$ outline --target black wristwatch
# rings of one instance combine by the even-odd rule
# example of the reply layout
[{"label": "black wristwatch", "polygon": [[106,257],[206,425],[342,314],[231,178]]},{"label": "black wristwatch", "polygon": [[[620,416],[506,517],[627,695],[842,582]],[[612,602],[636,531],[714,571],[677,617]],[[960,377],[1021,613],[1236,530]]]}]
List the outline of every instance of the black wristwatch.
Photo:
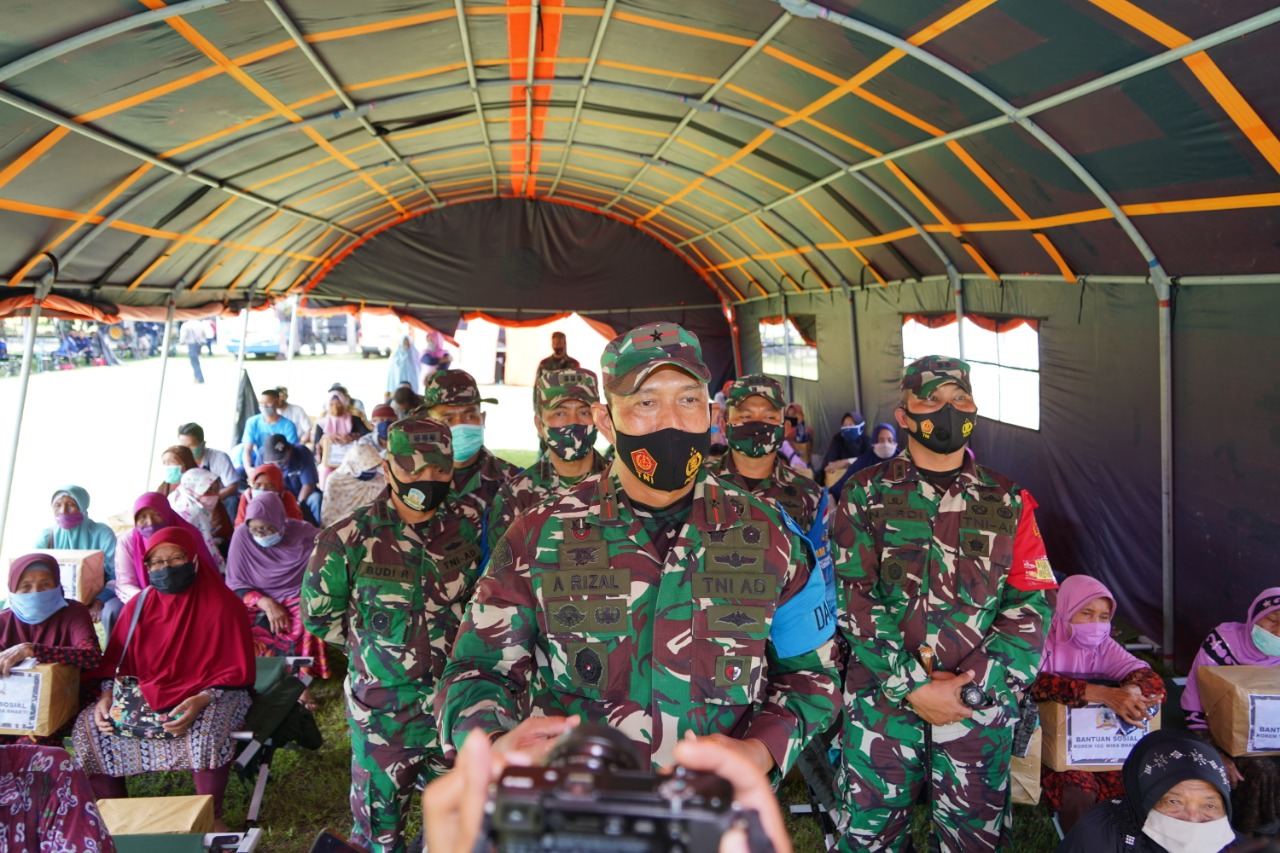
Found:
[{"label": "black wristwatch", "polygon": [[991,704],[988,695],[976,684],[970,683],[962,687],[960,693],[960,700],[967,707],[973,709],[979,709],[984,708]]}]

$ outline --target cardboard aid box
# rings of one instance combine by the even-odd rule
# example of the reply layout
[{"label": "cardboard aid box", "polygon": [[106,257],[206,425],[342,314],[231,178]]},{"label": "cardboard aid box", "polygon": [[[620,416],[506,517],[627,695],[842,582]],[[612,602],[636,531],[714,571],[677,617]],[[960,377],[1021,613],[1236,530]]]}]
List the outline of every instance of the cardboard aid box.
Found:
[{"label": "cardboard aid box", "polygon": [[1042,763],[1056,772],[1070,770],[1092,772],[1119,771],[1133,746],[1147,733],[1160,729],[1160,711],[1143,726],[1131,726],[1103,704],[1095,703],[1079,708],[1069,708],[1057,702],[1040,702],[1039,708],[1043,732]]},{"label": "cardboard aid box", "polygon": [[1280,667],[1240,666],[1200,666],[1197,671],[1199,695],[1215,744],[1232,756],[1261,755],[1280,755]]},{"label": "cardboard aid box", "polygon": [[69,601],[74,600],[88,606],[105,587],[104,562],[104,553],[100,550],[41,549],[40,553],[46,553],[54,557],[59,565],[64,597]]},{"label": "cardboard aid box", "polygon": [[208,833],[214,830],[213,799],[209,794],[184,796],[139,798],[109,799],[98,800],[97,805],[104,823],[112,836],[159,834]]},{"label": "cardboard aid box", "polygon": [[78,667],[62,664],[36,664],[13,669],[8,677],[0,678],[0,734],[49,736],[59,731],[79,710],[80,671]]}]

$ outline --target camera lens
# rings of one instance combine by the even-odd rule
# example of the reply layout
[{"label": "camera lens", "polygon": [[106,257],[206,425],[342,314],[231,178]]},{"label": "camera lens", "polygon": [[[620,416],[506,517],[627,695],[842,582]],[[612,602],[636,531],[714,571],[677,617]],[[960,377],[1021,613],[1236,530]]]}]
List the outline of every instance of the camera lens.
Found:
[{"label": "camera lens", "polygon": [[549,767],[578,767],[596,771],[606,768],[616,770],[638,770],[640,764],[633,745],[629,739],[619,732],[605,725],[592,723],[581,723],[561,737],[551,751],[546,762]]}]

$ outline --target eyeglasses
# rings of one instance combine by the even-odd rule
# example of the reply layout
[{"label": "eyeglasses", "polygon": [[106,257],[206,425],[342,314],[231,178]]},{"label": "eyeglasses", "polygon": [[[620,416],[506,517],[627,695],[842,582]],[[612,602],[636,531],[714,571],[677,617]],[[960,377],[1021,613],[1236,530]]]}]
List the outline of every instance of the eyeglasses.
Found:
[{"label": "eyeglasses", "polygon": [[162,560],[153,560],[145,562],[146,569],[153,571],[168,567],[175,567],[180,566],[188,562],[188,558],[184,555],[169,558]]}]

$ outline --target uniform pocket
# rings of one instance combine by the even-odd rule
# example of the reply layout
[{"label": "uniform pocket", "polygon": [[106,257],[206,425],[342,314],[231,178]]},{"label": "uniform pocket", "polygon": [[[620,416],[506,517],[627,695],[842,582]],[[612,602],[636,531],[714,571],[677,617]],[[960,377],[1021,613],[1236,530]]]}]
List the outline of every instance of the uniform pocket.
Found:
[{"label": "uniform pocket", "polygon": [[881,596],[887,600],[902,600],[914,598],[920,595],[927,567],[928,550],[916,545],[899,545],[886,548],[880,561],[879,582]]},{"label": "uniform pocket", "polygon": [[[629,685],[631,650],[616,653],[620,646],[630,642],[631,626],[629,601],[625,599],[590,598],[570,600],[560,599],[547,602],[537,615],[548,644],[547,683],[552,692],[595,699],[626,698]],[[611,666],[611,657],[620,660],[626,656],[626,665]]]},{"label": "uniform pocket", "polygon": [[404,592],[369,586],[361,587],[357,607],[358,627],[363,632],[377,637],[379,642],[394,646],[406,646],[413,608],[413,603]]},{"label": "uniform pocket", "polygon": [[765,649],[774,603],[724,603],[718,600],[697,599],[695,603],[692,626],[694,648],[690,650],[692,679],[691,696],[692,701],[715,705],[744,706],[758,702],[766,666]]}]

